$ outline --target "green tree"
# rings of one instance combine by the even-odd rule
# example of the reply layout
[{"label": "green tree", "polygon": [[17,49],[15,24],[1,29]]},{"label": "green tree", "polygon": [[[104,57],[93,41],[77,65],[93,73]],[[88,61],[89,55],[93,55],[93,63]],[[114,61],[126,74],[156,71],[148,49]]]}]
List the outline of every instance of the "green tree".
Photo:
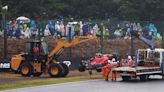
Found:
[{"label": "green tree", "polygon": [[38,18],[43,19],[43,16],[48,19],[54,19],[54,16],[59,15],[61,15],[65,17],[84,18],[92,18],[105,19],[109,17],[112,18],[116,18],[124,20],[163,20],[164,18],[164,1],[162,0],[0,0],[0,6],[8,5],[9,7],[8,14],[9,16],[14,18],[22,15],[36,19]]}]

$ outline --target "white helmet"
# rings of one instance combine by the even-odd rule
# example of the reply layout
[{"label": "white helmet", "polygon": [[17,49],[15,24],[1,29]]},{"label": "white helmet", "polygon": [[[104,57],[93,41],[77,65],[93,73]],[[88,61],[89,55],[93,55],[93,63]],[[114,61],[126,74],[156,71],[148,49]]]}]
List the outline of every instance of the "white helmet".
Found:
[{"label": "white helmet", "polygon": [[114,58],[112,58],[112,62],[116,61],[116,59]]},{"label": "white helmet", "polygon": [[109,59],[108,61],[109,65],[111,62]]},{"label": "white helmet", "polygon": [[130,56],[128,56],[128,59],[132,59],[132,57]]}]

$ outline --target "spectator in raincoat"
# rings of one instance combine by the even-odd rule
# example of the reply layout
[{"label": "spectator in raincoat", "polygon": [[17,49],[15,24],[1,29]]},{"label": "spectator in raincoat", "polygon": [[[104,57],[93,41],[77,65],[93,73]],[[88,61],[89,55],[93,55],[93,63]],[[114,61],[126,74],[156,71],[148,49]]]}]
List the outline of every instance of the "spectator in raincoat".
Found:
[{"label": "spectator in raincoat", "polygon": [[52,36],[55,34],[55,27],[50,20],[49,23],[47,25],[48,29]]},{"label": "spectator in raincoat", "polygon": [[75,34],[76,36],[80,36],[80,24],[78,23],[74,25],[75,27]]},{"label": "spectator in raincoat", "polygon": [[132,23],[133,28],[133,32],[134,30],[135,32],[138,31],[138,28],[136,23]]},{"label": "spectator in raincoat", "polygon": [[44,36],[48,36],[52,35],[50,32],[49,27],[48,29],[48,24],[47,24],[45,29],[44,32]]},{"label": "spectator in raincoat", "polygon": [[16,22],[13,20],[12,19],[9,23],[9,28],[8,35],[10,38],[14,37],[15,32],[15,28]]},{"label": "spectator in raincoat", "polygon": [[30,29],[35,29],[36,30],[37,29],[37,25],[36,25],[35,21],[31,21],[30,25]]},{"label": "spectator in raincoat", "polygon": [[83,31],[82,27],[83,29],[83,24],[81,20],[79,24],[80,26],[80,33],[81,37],[83,35]]},{"label": "spectator in raincoat", "polygon": [[157,39],[155,40],[162,40],[162,36],[158,33],[157,34]]},{"label": "spectator in raincoat", "polygon": [[70,23],[69,22],[66,29],[67,31],[67,38],[71,38],[69,37],[73,38],[71,37],[75,36],[75,30],[74,32],[75,28],[74,25]]},{"label": "spectator in raincoat", "polygon": [[109,30],[105,28],[107,27],[104,26],[104,24],[101,24],[100,28],[98,32],[95,34],[99,37],[102,37],[104,39],[105,38],[109,38]]},{"label": "spectator in raincoat", "polygon": [[[96,32],[96,36],[104,38],[106,33],[106,29],[103,23],[101,23],[101,24],[98,31]],[[108,33],[107,32],[107,34],[108,34]]]},{"label": "spectator in raincoat", "polygon": [[37,35],[37,26],[35,22],[36,21],[31,21],[30,28],[30,33],[32,37],[36,37]]},{"label": "spectator in raincoat", "polygon": [[142,27],[140,23],[137,23],[136,27],[137,25],[137,30],[140,32],[142,32]]},{"label": "spectator in raincoat", "polygon": [[99,37],[101,36],[101,30],[100,29],[96,32],[96,36]]},{"label": "spectator in raincoat", "polygon": [[19,39],[21,35],[21,32],[19,24],[17,24],[15,32],[15,37]]},{"label": "spectator in raincoat", "polygon": [[137,23],[136,27],[137,25],[137,30],[139,35],[143,35],[143,30],[141,25],[139,24],[141,23]]},{"label": "spectator in raincoat", "polygon": [[69,31],[69,24],[67,23],[65,27],[65,35],[67,38]]},{"label": "spectator in raincoat", "polygon": [[152,39],[157,39],[157,29],[153,23],[150,23],[148,27],[149,31],[149,36],[152,36]]},{"label": "spectator in raincoat", "polygon": [[60,26],[60,28],[61,36],[64,37],[65,35],[65,27],[62,21],[59,26]]},{"label": "spectator in raincoat", "polygon": [[29,26],[28,28],[27,24],[24,23],[20,25],[21,33],[24,39],[25,38],[30,38]]},{"label": "spectator in raincoat", "polygon": [[10,24],[11,23],[7,22],[6,26],[7,36],[8,34],[9,38],[12,38],[13,34],[13,32],[10,28]]},{"label": "spectator in raincoat", "polygon": [[123,36],[123,31],[120,26],[119,24],[118,24],[116,29],[114,33],[115,37],[119,39]]},{"label": "spectator in raincoat", "polygon": [[83,36],[87,36],[89,33],[89,24],[87,23],[85,23],[82,28],[83,32]]},{"label": "spectator in raincoat", "polygon": [[110,38],[109,37],[109,30],[105,28],[107,27],[103,26],[103,37],[106,39]]},{"label": "spectator in raincoat", "polygon": [[128,23],[127,24],[126,22],[125,27],[124,29],[126,33],[124,39],[130,39],[131,37],[132,26]]},{"label": "spectator in raincoat", "polygon": [[13,31],[15,30],[16,23],[15,20],[12,19],[9,23],[10,25],[10,30]]},{"label": "spectator in raincoat", "polygon": [[59,21],[57,21],[55,25],[55,28],[56,34],[54,34],[55,39],[56,37],[59,38],[61,37],[61,33]]},{"label": "spectator in raincoat", "polygon": [[96,34],[99,29],[98,25],[96,23],[93,27],[93,35],[96,36]]}]

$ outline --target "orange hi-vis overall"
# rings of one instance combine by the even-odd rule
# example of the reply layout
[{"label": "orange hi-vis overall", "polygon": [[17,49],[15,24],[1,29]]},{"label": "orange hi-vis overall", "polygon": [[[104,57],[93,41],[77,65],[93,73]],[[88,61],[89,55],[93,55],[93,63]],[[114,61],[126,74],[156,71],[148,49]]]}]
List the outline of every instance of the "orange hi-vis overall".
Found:
[{"label": "orange hi-vis overall", "polygon": [[[119,65],[117,64],[118,65],[114,64],[108,64],[102,68],[102,74],[107,82],[108,80],[108,78],[111,71],[113,67],[117,67]],[[112,71],[112,80],[116,80],[116,72],[114,71]]]},{"label": "orange hi-vis overall", "polygon": [[128,59],[128,67],[132,67],[133,63],[133,60],[132,59]]},{"label": "orange hi-vis overall", "polygon": [[102,68],[102,74],[107,82],[108,80],[109,74],[111,71],[112,65],[110,64],[108,64],[103,67]]},{"label": "orange hi-vis overall", "polygon": [[[112,71],[112,81],[116,81],[117,73],[116,71]],[[118,67],[118,63],[113,63],[112,66],[112,68]]]}]

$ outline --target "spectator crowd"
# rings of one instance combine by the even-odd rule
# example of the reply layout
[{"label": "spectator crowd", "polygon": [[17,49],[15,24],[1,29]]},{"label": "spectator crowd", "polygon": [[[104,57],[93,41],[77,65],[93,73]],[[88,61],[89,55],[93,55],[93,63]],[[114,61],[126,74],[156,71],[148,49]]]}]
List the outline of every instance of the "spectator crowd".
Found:
[{"label": "spectator crowd", "polygon": [[[23,23],[25,22],[12,20],[6,23],[6,29],[8,37],[13,39],[16,38],[20,39],[34,37],[39,35],[40,34],[43,36],[51,36],[55,38],[58,37],[58,38],[72,36],[70,37],[77,36],[86,36],[91,35],[99,37],[103,37],[105,39],[131,39],[131,32],[134,31],[139,33],[150,39],[155,40],[161,40],[162,38],[162,37],[159,32],[159,31],[156,26],[156,25],[150,22],[147,24],[141,25],[141,23],[132,23],[127,21],[120,23],[119,23],[114,26],[109,26],[110,24],[109,22],[108,24],[98,23],[85,22],[79,21],[80,22],[74,21],[70,22],[58,21],[54,22],[50,21],[48,21],[46,25],[39,28],[39,25],[34,21],[33,20],[28,23]],[[3,34],[3,31],[0,31],[0,35],[2,38]]]}]

